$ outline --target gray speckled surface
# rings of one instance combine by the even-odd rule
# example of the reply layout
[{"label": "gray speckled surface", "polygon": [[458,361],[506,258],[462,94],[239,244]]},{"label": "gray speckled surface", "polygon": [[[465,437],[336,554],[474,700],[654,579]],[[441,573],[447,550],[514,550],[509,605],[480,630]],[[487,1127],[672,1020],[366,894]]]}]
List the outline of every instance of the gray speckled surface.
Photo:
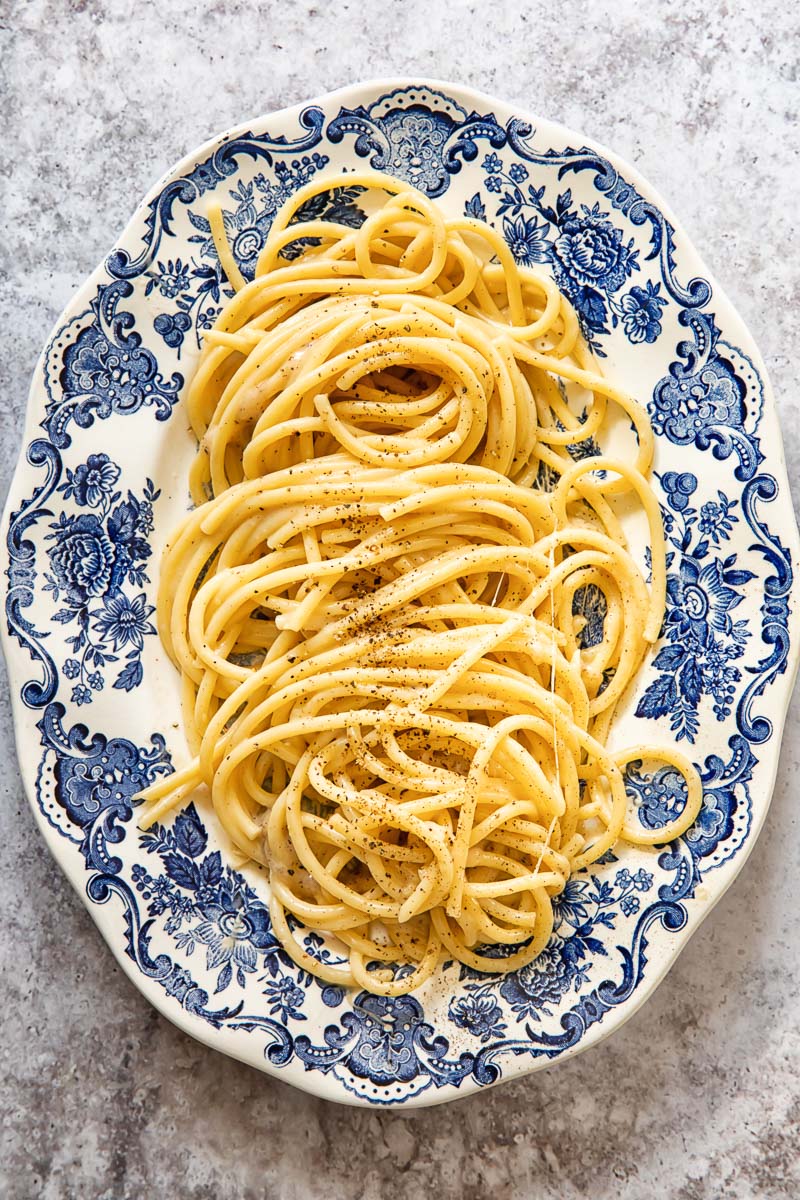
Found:
[{"label": "gray speckled surface", "polygon": [[[294,1198],[535,1197],[545,1200],[784,1198],[800,1195],[800,947],[795,885],[800,871],[800,712],[792,707],[771,817],[750,862],[651,1001],[610,1042],[553,1070],[444,1108],[396,1115],[341,1109],[304,1095],[190,1041],[153,1012],[119,971],[34,830],[16,767],[7,692],[0,693],[0,840],[2,1036],[0,1043],[0,1194],[12,1198]],[[336,4],[176,0],[134,6],[127,0],[0,4],[4,131],[2,162],[4,286],[0,290],[0,496],[5,494],[18,448],[29,375],[56,313],[110,245],[145,189],[173,160],[220,128],[359,78],[413,72],[468,82],[582,130],[634,161],[671,202],[755,334],[773,376],[796,495],[800,484],[800,409],[796,326],[800,286],[795,230],[798,171],[798,18],[786,3],[607,2],[473,4],[456,0]]]}]

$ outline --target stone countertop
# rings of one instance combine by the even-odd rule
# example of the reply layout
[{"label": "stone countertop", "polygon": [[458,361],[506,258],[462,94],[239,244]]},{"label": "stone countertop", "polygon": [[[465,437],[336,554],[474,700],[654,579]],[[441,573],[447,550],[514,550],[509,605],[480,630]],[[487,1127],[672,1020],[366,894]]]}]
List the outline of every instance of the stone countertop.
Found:
[{"label": "stone countertop", "polygon": [[[742,873],[647,1005],[602,1046],[545,1072],[445,1107],[398,1114],[346,1109],[312,1098],[195,1043],[158,1016],[123,976],[35,830],[16,767],[7,689],[0,690],[0,863],[3,1038],[0,1047],[0,1192],[10,1200],[174,1197],[184,1200],[422,1197],[535,1197],[539,1200],[709,1200],[793,1197],[800,1194],[800,948],[794,904],[800,865],[800,711],[792,706],[769,824]],[[320,4],[315,0],[131,5],[128,0],[32,0],[0,8],[4,102],[2,350],[0,354],[0,498],[5,495],[17,455],[29,377],[55,316],[119,232],[148,185],[178,157],[222,128],[361,78],[414,73],[468,83],[581,130],[637,164],[673,206],[757,338],[775,384],[795,495],[800,495],[800,413],[797,323],[800,277],[794,230],[798,176],[798,17],[776,0],[737,4],[627,0],[559,5],[523,0],[491,5],[458,0]]]}]

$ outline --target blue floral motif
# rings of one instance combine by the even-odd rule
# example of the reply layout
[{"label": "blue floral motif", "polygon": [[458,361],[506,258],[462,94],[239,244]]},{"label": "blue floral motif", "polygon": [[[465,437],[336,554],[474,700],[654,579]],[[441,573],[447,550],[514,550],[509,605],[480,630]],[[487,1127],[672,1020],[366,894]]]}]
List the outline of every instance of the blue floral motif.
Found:
[{"label": "blue floral motif", "polygon": [[643,197],[632,184],[625,179],[607,158],[586,147],[576,150],[570,147],[560,150],[550,148],[542,152],[531,144],[532,126],[525,120],[512,118],[507,125],[507,144],[515,155],[550,172],[557,170],[559,179],[569,172],[592,172],[594,188],[607,199],[612,208],[620,212],[632,226],[650,225],[650,248],[647,260],[657,260],[661,278],[673,299],[688,309],[699,309],[708,303],[712,295],[710,283],[702,278],[692,278],[685,287],[676,278],[676,257],[673,227],[656,205]]},{"label": "blue floral motif", "polygon": [[229,982],[234,967],[239,986],[245,986],[244,973],[256,971],[257,951],[264,948],[264,937],[270,938],[267,945],[274,942],[269,933],[269,921],[266,909],[261,905],[247,905],[232,885],[225,891],[221,890],[217,898],[200,906],[204,919],[193,929],[194,936],[207,947],[207,969],[212,970],[222,966],[217,990],[223,990]]},{"label": "blue floral motif", "polygon": [[[671,609],[666,619],[669,626],[680,636],[693,636],[698,640],[706,639],[709,628],[720,632],[733,633],[735,629],[729,615],[730,610],[741,603],[742,598],[730,584],[736,581],[726,569],[727,560],[713,559],[702,567],[695,560],[683,559],[679,572],[672,575],[668,581],[667,594]],[[736,639],[739,644],[749,635],[743,623]]]},{"label": "blue floral motif", "polygon": [[518,1018],[525,1017],[538,1022],[543,1014],[552,1015],[553,1008],[574,985],[576,991],[585,978],[578,973],[575,962],[566,956],[564,941],[553,939],[533,962],[506,977],[500,985],[500,994]]},{"label": "blue floral motif", "polygon": [[[204,947],[206,970],[216,973],[215,995],[227,990],[233,983],[245,989],[248,977],[262,971],[263,992],[270,1016],[299,1021],[307,1019],[301,1008],[306,995],[303,987],[319,982],[301,970],[298,982],[285,969],[295,970],[272,932],[268,909],[241,875],[223,864],[219,850],[207,854],[208,834],[193,803],[176,818],[171,828],[156,824],[139,839],[144,850],[160,858],[161,873],[149,872],[140,864],[134,865],[132,875],[135,887],[147,904],[148,917],[164,920],[164,930],[188,959],[198,947]],[[342,992],[327,998],[340,1004]]]},{"label": "blue floral motif", "polygon": [[539,224],[537,217],[529,218],[520,215],[514,218],[505,218],[503,225],[503,234],[515,259],[520,265],[529,266],[547,261],[550,254],[550,245],[547,239],[547,226]]},{"label": "blue floral motif", "polygon": [[225,139],[206,159],[201,161],[185,176],[172,179],[148,205],[143,250],[134,258],[124,249],[114,251],[106,261],[106,268],[115,280],[126,280],[142,275],[154,260],[163,237],[171,235],[173,214],[176,201],[189,205],[236,173],[240,156],[262,161],[278,170],[282,165],[285,154],[302,155],[320,144],[325,114],[317,106],[307,106],[300,115],[299,122],[303,132],[291,142],[284,137],[271,138],[268,133],[256,134],[250,132],[232,139]]},{"label": "blue floral motif", "polygon": [[[624,283],[632,271],[640,269],[632,239],[625,244],[620,230],[614,226],[597,204],[591,207],[583,205],[579,215],[570,209],[571,195],[568,191],[558,197],[556,211],[539,207],[541,211],[560,232],[552,244],[551,254],[556,281],[575,307],[582,322],[587,337],[596,352],[601,351],[595,335],[608,332],[608,305],[613,295]],[[543,188],[537,194],[531,189],[541,207]]]},{"label": "blue floral motif", "polygon": [[[645,288],[634,288],[620,301],[615,296],[632,273],[640,269],[633,239],[624,240],[623,233],[597,205],[573,208],[570,189],[558,195],[554,208],[545,202],[545,186],[521,188],[528,177],[527,167],[516,162],[507,171],[498,154],[487,154],[482,163],[487,191],[499,196],[496,212],[502,219],[502,230],[516,260],[524,266],[550,262],[558,285],[577,310],[585,336],[599,356],[606,354],[597,336],[608,333],[608,319],[615,327],[621,318],[624,332],[631,342],[653,341],[661,331],[660,312],[666,302],[659,294],[659,285],[648,282]],[[479,192],[465,206],[466,215],[487,219]]]},{"label": "blue floral motif", "polygon": [[502,1019],[503,1011],[492,995],[481,995],[471,994],[452,999],[448,1010],[448,1014],[452,1022],[484,1043],[502,1036],[506,1030],[506,1024]]},{"label": "blue floral motif", "polygon": [[659,675],[648,686],[637,707],[636,716],[656,718],[667,715],[678,740],[694,741],[699,727],[698,710],[704,695],[711,695],[716,720],[724,720],[730,713],[742,672],[736,661],[742,657],[750,634],[745,620],[734,620],[731,614],[743,601],[742,587],[754,578],[753,572],[736,567],[736,554],[723,558],[710,556],[710,543],[718,546],[728,538],[737,519],[737,503],[720,491],[712,509],[704,505],[699,512],[689,504],[698,484],[694,474],[670,471],[659,477],[669,506],[665,521],[668,543],[675,548],[668,556],[668,565],[677,564],[667,575],[667,604],[663,631],[668,644],[661,648],[652,663]]},{"label": "blue floral motif", "polygon": [[75,516],[62,512],[50,526],[48,555],[51,571],[45,574],[44,591],[52,593],[54,601],[63,603],[52,618],[62,625],[75,625],[78,631],[66,641],[72,652],[63,665],[66,678],[76,681],[70,697],[77,706],[88,705],[105,684],[104,669],[119,661],[119,652],[130,646],[113,686],[130,692],[142,679],[141,655],[145,637],[157,632],[149,618],[154,610],[143,591],[132,595],[126,588],[140,587],[149,580],[143,565],[152,552],[146,538],[153,526],[152,506],[160,493],[148,479],[141,499],[129,491],[125,499],[115,487],[120,471],[106,454],[92,454],[73,471],[68,468],[57,490],[80,507],[92,510]]},{"label": "blue floral motif", "polygon": [[306,1016],[302,1011],[302,1006],[305,1000],[305,991],[288,977],[269,982],[263,991],[271,1015],[280,1017],[281,1021],[285,1022],[291,1019],[298,1021],[307,1020]]},{"label": "blue floral motif", "polygon": [[563,209],[559,235],[553,243],[554,267],[558,281],[568,293],[581,295],[584,289],[597,293],[597,299],[592,298],[591,304],[601,304],[600,295],[613,293],[619,289],[636,266],[637,252],[632,249],[633,241],[624,242],[622,232],[612,224],[596,203],[592,208],[581,206],[581,216]]},{"label": "blue floral motif", "polygon": [[[586,878],[582,876],[569,880],[562,893],[553,899],[554,933],[548,945],[533,962],[502,978],[499,986],[468,968],[462,968],[464,1004],[452,1003],[450,1016],[461,1028],[480,1036],[489,1014],[496,993],[508,1004],[517,1017],[540,1022],[543,1014],[549,1016],[569,990],[578,992],[586,982],[591,959],[608,954],[597,935],[598,928],[615,929],[617,906],[626,917],[638,911],[640,902],[635,893],[645,893],[653,887],[654,875],[642,869],[633,874],[624,868],[618,871],[612,884],[593,874]],[[501,1008],[496,1015],[497,1020],[503,1015]]]},{"label": "blue floral motif", "polygon": [[127,645],[131,645],[141,652],[144,636],[156,632],[147,617],[153,612],[153,606],[147,604],[144,592],[132,599],[122,593],[105,597],[103,609],[92,626],[101,636],[104,641],[112,643],[114,652],[118,651]]},{"label": "blue floral motif", "polygon": [[[147,271],[146,295],[156,288],[163,297],[176,300],[174,311],[158,314],[154,320],[154,328],[168,346],[180,352],[187,335],[194,330],[196,345],[200,347],[202,331],[210,327],[218,314],[222,299],[232,295],[219,262],[207,218],[190,210],[190,219],[197,232],[188,239],[199,247],[199,257],[184,263],[181,259],[161,261]],[[280,161],[275,164],[273,179],[259,172],[251,182],[240,181],[228,194],[233,207],[223,207],[222,213],[225,230],[236,264],[246,279],[253,278],[257,261],[278,209],[328,163],[328,157],[315,152],[288,163]],[[356,227],[363,221],[364,214],[355,202],[363,189],[340,187],[314,197],[301,206],[293,221],[325,219]],[[283,249],[284,258],[293,259],[306,243],[318,244],[318,239],[299,239]]]},{"label": "blue floral motif", "polygon": [[112,492],[120,474],[120,468],[110,460],[108,454],[89,454],[86,463],[78,466],[74,472],[67,468],[65,482],[60,489],[65,499],[74,499],[78,505],[93,508],[101,508]]},{"label": "blue floral motif", "polygon": [[241,876],[222,864],[220,851],[206,854],[208,837],[194,806],[190,806],[175,819],[172,829],[156,824],[141,837],[142,848],[160,858],[164,872],[155,877],[140,866],[134,867],[134,884],[147,902],[149,916],[157,917],[168,911],[170,915],[165,926],[166,932],[176,936],[176,944],[190,957],[198,945],[206,946],[206,969],[218,972],[215,993],[223,992],[235,978],[239,987],[246,986],[246,976],[267,964],[273,976],[280,970],[275,960],[280,947],[271,930],[268,910]]},{"label": "blue floral motif", "polygon": [[668,301],[660,295],[660,284],[648,281],[645,288],[635,286],[614,306],[614,310],[621,318],[624,331],[629,340],[634,344],[642,342],[654,343],[662,331],[661,313]]},{"label": "blue floral motif", "polygon": [[[258,173],[250,184],[242,182],[228,192],[232,207],[224,207],[222,213],[225,229],[236,263],[246,278],[252,278],[258,257],[264,245],[276,213],[286,201],[328,163],[328,157],[316,153],[289,164],[283,162],[276,164],[274,179]],[[330,219],[357,227],[363,219],[363,214],[354,202],[362,189],[340,188],[329,192],[323,192],[298,210],[294,221],[313,219]],[[199,231],[189,239],[200,246],[200,255],[217,260],[208,220],[191,212],[192,225]]]},{"label": "blue floral motif", "polygon": [[57,601],[62,590],[67,601],[71,606],[82,607],[89,599],[103,595],[109,587],[115,556],[114,546],[95,514],[69,517],[63,512],[58,521],[49,527],[54,531],[48,539],[56,543],[48,550],[54,577],[51,589]]},{"label": "blue floral motif", "polygon": [[738,502],[728,499],[723,492],[718,490],[718,501],[709,501],[702,504],[700,511],[699,530],[717,545],[729,537],[738,518],[733,511]]},{"label": "blue floral motif", "polygon": [[178,257],[174,262],[170,259],[165,263],[158,261],[156,271],[151,270],[145,273],[149,280],[144,294],[148,296],[156,284],[161,295],[168,299],[172,299],[185,292],[190,290],[190,275],[189,266],[184,264]]},{"label": "blue floral motif", "polygon": [[563,890],[556,898],[556,914],[560,921],[575,929],[582,927],[589,919],[591,906],[585,881],[573,877],[568,880]]},{"label": "blue floral motif", "polygon": [[[122,878],[123,861],[110,850],[124,840],[126,823],[131,820],[136,794],[172,769],[162,735],[153,735],[151,749],[139,748],[125,738],[108,739],[100,733],[88,738],[88,730],[82,724],[65,731],[63,724],[64,706],[56,702],[47,706],[38,725],[42,735],[44,762],[54,760],[55,800],[81,835],[79,849],[90,875],[86,889],[93,903],[104,904],[116,893],[124,903],[126,919],[126,952],[142,972],[155,980],[186,1009],[217,1027],[239,1014],[240,1009],[207,1009],[208,993],[197,985],[187,969],[161,954],[154,960],[150,954],[149,927],[153,922],[141,923],[135,893]],[[186,814],[187,820],[173,838],[177,849],[195,857],[206,835],[195,814]],[[170,896],[168,884],[158,879],[148,894],[161,912],[167,905],[178,914],[178,924],[187,907]],[[287,1034],[266,1016],[253,1019],[270,1035],[277,1054],[287,1052]],[[144,867],[135,863],[131,872],[136,890],[147,891]]]}]

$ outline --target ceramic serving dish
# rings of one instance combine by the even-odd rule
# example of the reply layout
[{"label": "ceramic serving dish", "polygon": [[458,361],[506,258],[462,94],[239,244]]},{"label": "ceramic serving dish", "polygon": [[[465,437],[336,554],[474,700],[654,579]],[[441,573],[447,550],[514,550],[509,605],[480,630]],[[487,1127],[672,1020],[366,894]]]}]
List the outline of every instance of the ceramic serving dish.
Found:
[{"label": "ceramic serving dish", "polygon": [[[200,1040],[317,1094],[348,1103],[407,1106],[448,1100],[526,1073],[590,1046],[619,1026],[648,996],[745,861],[766,815],[796,663],[798,542],[774,405],[762,360],[742,322],[657,194],[628,164],[561,127],[459,86],[406,78],[362,84],[265,117],[219,136],[182,160],[147,194],[117,244],[60,317],[34,374],[20,459],[4,516],[3,636],[13,696],[21,771],[41,832],[129,978],[163,1014]],[[669,543],[668,605],[663,634],[615,731],[616,742],[677,740],[702,772],[705,802],[693,830],[672,845],[620,850],[572,880],[556,903],[555,933],[542,958],[513,975],[488,977],[451,965],[417,994],[393,1000],[324,985],[287,961],[270,929],[264,875],[238,866],[202,797],[183,814],[145,834],[138,829],[132,798],[142,786],[186,760],[175,673],[160,648],[152,619],[158,563],[165,538],[187,505],[186,473],[195,448],[181,408],[181,393],[227,288],[204,215],[209,194],[219,197],[236,261],[248,276],[279,205],[309,178],[367,165],[411,181],[452,214],[468,213],[501,229],[520,263],[545,263],[577,309],[586,336],[611,377],[648,404],[657,439],[656,481]],[[684,802],[680,779],[669,767],[650,774],[633,765],[627,783],[641,821],[651,828],[670,820]],[[320,202],[321,214],[358,223],[358,191],[348,189]],[[336,948],[309,934],[305,945],[314,954],[336,958]],[[597,605],[589,611],[588,637],[600,630],[604,613]]]}]

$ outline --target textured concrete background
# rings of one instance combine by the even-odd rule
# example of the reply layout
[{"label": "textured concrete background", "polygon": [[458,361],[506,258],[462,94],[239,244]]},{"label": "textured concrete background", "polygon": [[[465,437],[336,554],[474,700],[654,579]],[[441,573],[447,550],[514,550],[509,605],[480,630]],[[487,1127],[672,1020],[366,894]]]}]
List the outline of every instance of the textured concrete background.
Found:
[{"label": "textured concrete background", "polygon": [[[5,684],[0,691],[0,960],[3,1024],[0,1042],[0,1195],[16,1198],[282,1198],[535,1197],[539,1200],[708,1200],[795,1197],[800,1193],[800,950],[796,917],[800,713],[792,709],[770,822],[744,872],[647,1006],[602,1047],[545,1073],[444,1108],[401,1116],[348,1110],[314,1100],[190,1041],[154,1013],[119,971],[34,830],[17,771]],[[635,162],[671,202],[755,334],[773,374],[796,496],[800,494],[800,369],[796,333],[800,286],[797,238],[799,19],[781,2],[586,3],[417,1],[318,5],[319,0],[216,0],[29,2],[0,1],[0,69],[4,71],[2,155],[4,285],[0,293],[0,497],[4,496],[17,454],[29,376],[56,314],[120,231],[145,188],[182,154],[221,128],[360,78],[417,72],[473,84],[598,138]]]}]

